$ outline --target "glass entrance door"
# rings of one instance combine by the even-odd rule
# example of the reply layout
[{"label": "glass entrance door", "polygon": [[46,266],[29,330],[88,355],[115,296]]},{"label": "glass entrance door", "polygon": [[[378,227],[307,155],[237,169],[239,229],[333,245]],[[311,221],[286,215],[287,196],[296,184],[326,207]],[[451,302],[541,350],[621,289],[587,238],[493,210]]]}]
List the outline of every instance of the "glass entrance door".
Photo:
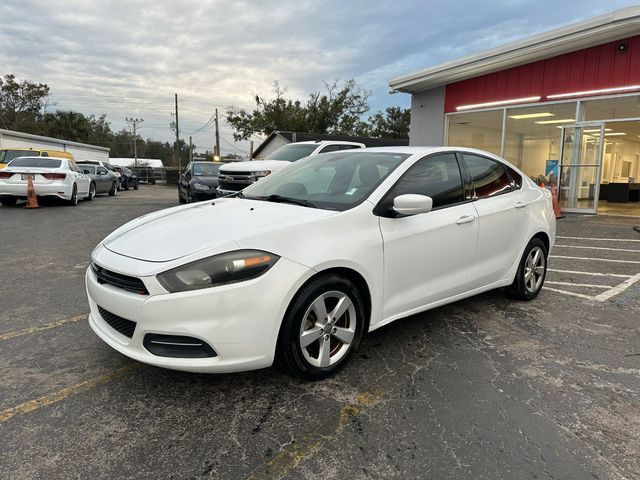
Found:
[{"label": "glass entrance door", "polygon": [[596,213],[600,184],[600,170],[604,129],[603,123],[594,125],[562,127],[561,157],[560,159],[559,204],[563,211],[579,213]]}]

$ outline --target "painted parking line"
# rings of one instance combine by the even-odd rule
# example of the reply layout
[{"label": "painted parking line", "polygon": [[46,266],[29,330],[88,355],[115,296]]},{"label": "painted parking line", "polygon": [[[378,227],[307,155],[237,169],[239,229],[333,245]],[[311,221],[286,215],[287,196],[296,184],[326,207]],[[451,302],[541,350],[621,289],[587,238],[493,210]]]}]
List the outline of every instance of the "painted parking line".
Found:
[{"label": "painted parking line", "polygon": [[559,255],[551,255],[550,258],[559,258],[564,259],[583,260],[595,261],[610,262],[619,263],[632,264],[640,264],[640,261],[623,260],[602,258],[584,257],[567,256]]},{"label": "painted parking line", "polygon": [[594,300],[594,297],[589,295],[568,291],[566,290],[543,286],[542,289],[571,296],[573,296],[589,300]]},{"label": "painted parking line", "polygon": [[630,242],[640,242],[640,240],[638,239],[631,239],[609,238],[586,237],[558,236],[560,235],[558,235],[557,234],[556,238],[567,239],[583,240],[598,241],[607,241]]},{"label": "painted parking line", "polygon": [[589,249],[592,250],[601,250],[621,252],[627,252],[640,253],[640,249],[628,249],[614,248],[604,247],[586,246],[568,245],[554,244],[554,248],[558,247],[563,248]]},{"label": "painted parking line", "polygon": [[606,276],[622,278],[631,278],[633,275],[616,274],[610,273],[590,272],[580,271],[569,270],[557,269],[547,268],[547,271],[550,272],[565,273],[582,275],[593,276],[599,276],[601,277]]},{"label": "painted parking line", "polygon": [[568,286],[580,287],[593,288],[598,288],[609,289],[614,288],[614,286],[608,285],[589,284],[569,282],[559,281],[545,281],[545,284],[555,285]]},{"label": "painted parking line", "polygon": [[96,387],[124,377],[138,370],[145,365],[136,363],[124,367],[107,374],[92,378],[78,383],[70,387],[64,388],[56,392],[31,400],[10,408],[0,411],[0,423],[4,423],[17,415],[30,413],[49,405],[55,404],[72,396],[92,389]]},{"label": "painted parking line", "polygon": [[605,301],[618,294],[621,293],[638,281],[640,281],[640,272],[632,277],[626,280],[617,286],[596,296],[594,300],[601,301]]},{"label": "painted parking line", "polygon": [[48,323],[42,325],[38,325],[27,328],[24,329],[0,334],[0,341],[6,340],[18,337],[43,331],[59,327],[65,325],[78,322],[87,319],[88,314],[85,314]]}]

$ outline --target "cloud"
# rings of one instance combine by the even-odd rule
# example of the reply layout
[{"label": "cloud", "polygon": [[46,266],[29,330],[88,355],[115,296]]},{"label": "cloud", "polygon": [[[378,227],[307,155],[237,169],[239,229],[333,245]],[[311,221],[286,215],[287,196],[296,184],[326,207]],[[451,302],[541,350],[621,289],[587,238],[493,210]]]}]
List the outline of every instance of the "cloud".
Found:
[{"label": "cloud", "polygon": [[[578,12],[571,3],[547,0],[502,2],[397,0],[372,2],[363,0],[289,1],[155,1],[5,0],[0,7],[0,64],[5,72],[50,85],[56,107],[98,114],[105,112],[115,128],[124,127],[124,116],[145,116],[141,134],[165,140],[171,140],[170,124],[174,91],[181,97],[181,124],[186,137],[210,119],[213,108],[231,105],[251,107],[254,94],[268,94],[275,79],[293,96],[304,98],[311,91],[322,89],[324,81],[354,78],[373,93],[371,103],[373,111],[395,104],[409,105],[408,95],[388,96],[388,79],[633,3],[617,0],[606,3],[584,0]],[[229,128],[223,125],[223,137],[231,139]]]}]

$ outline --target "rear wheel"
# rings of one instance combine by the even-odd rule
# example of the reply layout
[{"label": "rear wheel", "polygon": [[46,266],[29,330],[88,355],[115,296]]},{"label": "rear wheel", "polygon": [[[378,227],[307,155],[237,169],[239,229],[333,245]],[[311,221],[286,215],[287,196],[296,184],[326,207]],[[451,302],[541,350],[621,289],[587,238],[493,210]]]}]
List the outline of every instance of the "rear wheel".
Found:
[{"label": "rear wheel", "polygon": [[0,197],[0,204],[7,207],[11,206],[15,206],[17,199],[18,198],[7,196],[3,197]]},{"label": "rear wheel", "polygon": [[117,195],[118,190],[118,186],[117,182],[113,182],[112,186],[108,193],[109,196],[113,196]]},{"label": "rear wheel", "polygon": [[77,185],[75,184],[74,183],[71,196],[68,202],[70,206],[75,206],[78,204]]},{"label": "rear wheel", "polygon": [[178,189],[178,200],[180,204],[182,204],[186,203],[186,201],[183,197],[181,193],[180,189]]},{"label": "rear wheel", "polygon": [[331,376],[344,366],[360,342],[364,329],[364,305],[358,290],[349,280],[335,275],[318,276],[299,291],[289,308],[281,327],[276,354],[277,364],[289,373],[307,380],[319,380]]},{"label": "rear wheel", "polygon": [[95,196],[95,184],[92,182],[90,185],[89,189],[89,193],[87,197],[86,196],[86,200],[91,201],[92,201]]},{"label": "rear wheel", "polygon": [[133,188],[134,190],[138,190],[138,183],[136,183],[138,182],[134,183]]},{"label": "rear wheel", "polygon": [[538,238],[533,238],[526,247],[520,262],[518,268],[514,281],[506,290],[507,294],[512,298],[529,301],[535,298],[539,293],[542,288],[546,274],[547,266],[547,249],[543,241]]}]

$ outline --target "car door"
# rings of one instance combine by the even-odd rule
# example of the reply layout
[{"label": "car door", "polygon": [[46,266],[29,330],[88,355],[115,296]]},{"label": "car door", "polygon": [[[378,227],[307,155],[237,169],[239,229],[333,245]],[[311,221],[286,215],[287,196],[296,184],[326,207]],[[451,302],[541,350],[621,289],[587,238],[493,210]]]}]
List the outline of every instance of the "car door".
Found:
[{"label": "car door", "polygon": [[[419,160],[408,169],[377,206],[375,212],[380,215],[379,221],[384,247],[384,300],[383,315],[385,319],[394,318],[409,314],[425,306],[468,291],[473,283],[473,273],[478,227],[477,216],[456,154],[447,152],[429,156]],[[397,195],[412,193],[430,196],[433,200],[433,209],[427,213],[401,217],[393,214],[393,200]]]},{"label": "car door", "polygon": [[109,175],[109,171],[105,168],[101,166],[96,166],[96,193],[104,193],[108,192],[111,188],[113,183],[112,177]]},{"label": "car door", "polygon": [[471,153],[463,153],[463,158],[472,180],[474,191],[474,204],[478,217],[478,242],[476,264],[476,287],[482,287],[493,283],[503,278],[513,264],[518,258],[526,240],[525,236],[528,234],[529,208],[526,202],[522,201],[519,194],[521,183],[519,174],[497,160]]}]

